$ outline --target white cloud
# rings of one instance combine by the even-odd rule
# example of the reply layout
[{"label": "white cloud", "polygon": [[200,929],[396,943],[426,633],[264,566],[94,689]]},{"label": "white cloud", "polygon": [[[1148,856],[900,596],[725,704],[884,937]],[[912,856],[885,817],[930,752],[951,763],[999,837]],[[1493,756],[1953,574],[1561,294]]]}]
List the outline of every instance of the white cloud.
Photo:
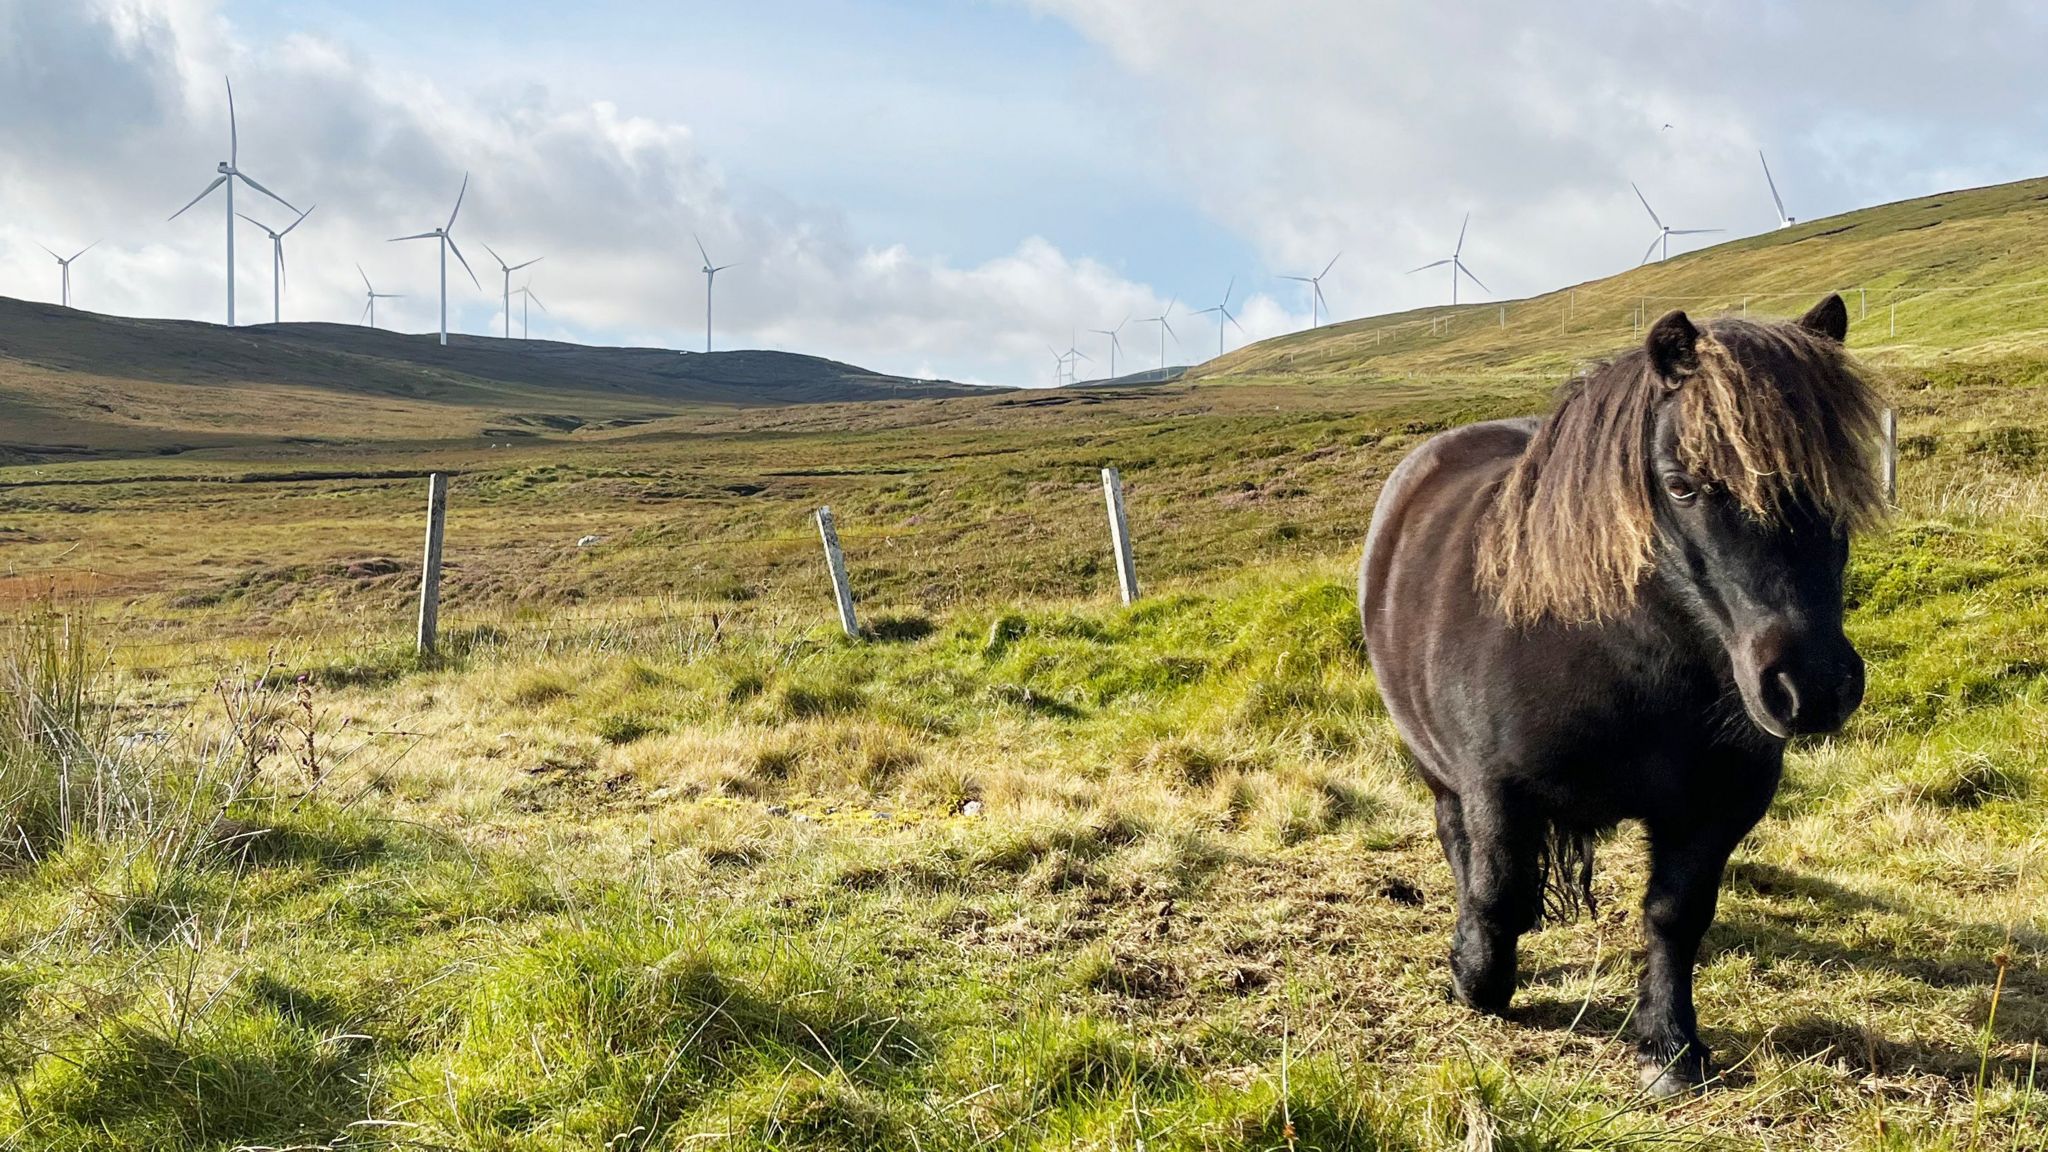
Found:
[{"label": "white cloud", "polygon": [[[532,275],[549,313],[534,315],[534,335],[696,347],[701,340],[704,289],[693,234],[732,268],[717,278],[717,343],[805,350],[884,370],[1001,381],[1037,381],[1041,346],[1083,318],[1155,309],[1162,303],[1146,286],[1031,237],[1007,255],[970,266],[856,239],[838,212],[761,190],[738,196],[686,126],[635,115],[605,102],[570,103],[539,87],[477,94],[379,65],[344,45],[300,34],[269,44],[242,43],[212,5],[191,0],[114,0],[62,5],[0,0],[0,101],[13,111],[0,124],[9,218],[0,228],[0,280],[12,294],[53,296],[57,272],[37,246],[106,239],[74,272],[74,303],[101,311],[220,319],[224,207],[218,194],[171,223],[164,218],[207,184],[228,143],[224,72],[234,74],[243,168],[299,206],[319,205],[306,226],[287,238],[286,318],[353,321],[363,308],[357,261],[383,290],[407,295],[378,305],[380,324],[431,331],[437,307],[434,245],[386,241],[445,221],[465,171],[472,181],[454,236],[484,285],[480,292],[451,267],[451,324],[460,331],[500,332],[502,282],[485,244],[515,263],[544,254]],[[245,323],[270,317],[269,242],[246,225],[237,235],[238,317]],[[290,214],[245,190],[235,207],[280,228]]]}]

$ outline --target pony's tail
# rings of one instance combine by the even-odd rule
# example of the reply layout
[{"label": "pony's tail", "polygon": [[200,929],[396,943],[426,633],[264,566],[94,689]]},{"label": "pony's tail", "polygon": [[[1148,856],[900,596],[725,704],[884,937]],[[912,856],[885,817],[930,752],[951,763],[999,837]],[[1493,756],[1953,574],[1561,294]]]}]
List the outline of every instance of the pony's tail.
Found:
[{"label": "pony's tail", "polygon": [[1542,892],[1542,919],[1559,924],[1582,915],[1591,916],[1597,914],[1597,904],[1592,888],[1595,848],[1593,834],[1553,823],[1547,825],[1538,861]]}]

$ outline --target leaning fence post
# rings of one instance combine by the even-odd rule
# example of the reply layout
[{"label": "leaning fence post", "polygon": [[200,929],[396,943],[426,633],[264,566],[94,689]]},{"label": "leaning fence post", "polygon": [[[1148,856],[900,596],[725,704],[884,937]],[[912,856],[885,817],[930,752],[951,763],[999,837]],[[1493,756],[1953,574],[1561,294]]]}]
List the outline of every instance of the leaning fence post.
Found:
[{"label": "leaning fence post", "polygon": [[817,509],[816,517],[832,583],[840,622],[846,635],[851,638],[859,638],[860,632],[843,556],[831,510],[828,506]]},{"label": "leaning fence post", "polygon": [[1119,472],[1115,467],[1103,467],[1102,474],[1120,592],[1123,603],[1128,606],[1136,601],[1139,593],[1135,573],[1125,505]]},{"label": "leaning fence post", "polygon": [[1880,419],[1883,435],[1882,452],[1882,476],[1886,501],[1890,504],[1897,504],[1897,430],[1895,409],[1885,408]]},{"label": "leaning fence post", "polygon": [[417,650],[423,654],[432,654],[436,651],[439,597],[446,509],[447,477],[441,473],[432,473],[429,478],[429,497],[417,624]]}]

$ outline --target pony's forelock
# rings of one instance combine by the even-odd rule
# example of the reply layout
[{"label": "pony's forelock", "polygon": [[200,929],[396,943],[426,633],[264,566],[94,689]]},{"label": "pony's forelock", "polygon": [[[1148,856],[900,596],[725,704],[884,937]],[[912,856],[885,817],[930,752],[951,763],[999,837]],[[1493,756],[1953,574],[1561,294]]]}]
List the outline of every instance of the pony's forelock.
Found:
[{"label": "pony's forelock", "polygon": [[[1504,481],[1498,499],[1483,521],[1478,542],[1478,575],[1507,617],[1523,624],[1550,617],[1573,623],[1601,620],[1628,611],[1655,563],[1656,529],[1650,482],[1650,432],[1658,404],[1669,386],[1636,351],[1573,379]],[[1804,499],[1824,516],[1853,531],[1881,519],[1886,504],[1873,454],[1880,426],[1881,400],[1842,346],[1794,324],[1763,324],[1723,317],[1704,326],[1696,343],[1698,366],[1679,381],[1679,459],[1696,477],[1720,486],[1750,514],[1769,521],[1781,517],[1794,499]]]}]

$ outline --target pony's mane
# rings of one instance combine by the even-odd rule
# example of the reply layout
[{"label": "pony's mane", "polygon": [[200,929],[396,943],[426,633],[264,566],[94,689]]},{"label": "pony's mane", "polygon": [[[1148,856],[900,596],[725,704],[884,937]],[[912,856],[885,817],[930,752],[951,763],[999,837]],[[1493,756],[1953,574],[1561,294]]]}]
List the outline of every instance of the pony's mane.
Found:
[{"label": "pony's mane", "polygon": [[[1505,615],[1522,624],[1549,617],[1577,624],[1627,612],[1653,567],[1656,536],[1650,437],[1656,406],[1669,387],[1640,348],[1572,379],[1502,484],[1498,499],[1480,526],[1477,572]],[[1794,323],[1758,323],[1723,317],[1702,326],[1696,344],[1697,366],[1679,382],[1679,457],[1690,473],[1721,488],[1752,515],[1774,521],[1796,497],[1851,531],[1881,519],[1886,503],[1874,455],[1880,428],[1881,399],[1839,344]]]}]

